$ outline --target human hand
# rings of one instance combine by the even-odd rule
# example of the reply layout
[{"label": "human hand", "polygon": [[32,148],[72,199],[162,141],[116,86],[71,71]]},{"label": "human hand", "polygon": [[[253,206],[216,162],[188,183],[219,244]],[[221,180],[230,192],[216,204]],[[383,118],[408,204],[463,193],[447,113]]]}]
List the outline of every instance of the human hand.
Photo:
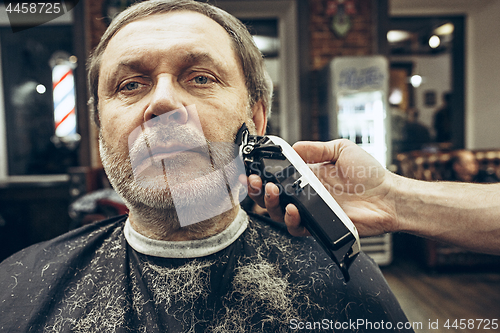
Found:
[{"label": "human hand", "polygon": [[[392,195],[393,175],[382,167],[372,156],[353,143],[347,140],[335,140],[328,142],[298,142],[293,147],[306,163],[312,163],[311,168],[319,179],[355,224],[361,236],[371,236],[397,230],[396,225],[396,212]],[[248,194],[259,205],[266,208],[271,218],[276,221],[285,222],[290,233],[296,236],[308,235],[307,231],[301,223],[297,208],[291,204],[287,205],[283,211],[279,204],[279,190],[275,184],[267,183],[263,190],[262,181],[258,175],[251,175],[248,179]]]}]

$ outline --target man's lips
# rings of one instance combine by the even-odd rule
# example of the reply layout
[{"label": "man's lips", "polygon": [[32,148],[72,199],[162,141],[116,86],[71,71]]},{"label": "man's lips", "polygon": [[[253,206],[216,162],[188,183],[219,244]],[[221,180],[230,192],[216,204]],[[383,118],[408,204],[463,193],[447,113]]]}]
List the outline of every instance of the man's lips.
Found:
[{"label": "man's lips", "polygon": [[183,144],[177,143],[171,143],[169,144],[160,144],[153,147],[147,147],[147,149],[141,149],[141,151],[132,158],[132,165],[135,174],[139,174],[147,168],[152,165],[154,161],[158,161],[166,159],[170,159],[182,153],[196,153],[201,154],[207,156],[207,147],[199,146],[201,147],[189,147]]}]

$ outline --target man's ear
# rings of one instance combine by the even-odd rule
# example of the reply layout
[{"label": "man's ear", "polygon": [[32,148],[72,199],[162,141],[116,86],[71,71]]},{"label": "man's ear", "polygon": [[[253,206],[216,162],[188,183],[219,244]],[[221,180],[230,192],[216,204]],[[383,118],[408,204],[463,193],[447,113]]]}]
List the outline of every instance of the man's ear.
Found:
[{"label": "man's ear", "polygon": [[253,122],[254,122],[257,133],[256,134],[260,136],[264,135],[266,130],[267,122],[267,118],[266,109],[262,101],[257,101],[252,108],[252,114]]}]

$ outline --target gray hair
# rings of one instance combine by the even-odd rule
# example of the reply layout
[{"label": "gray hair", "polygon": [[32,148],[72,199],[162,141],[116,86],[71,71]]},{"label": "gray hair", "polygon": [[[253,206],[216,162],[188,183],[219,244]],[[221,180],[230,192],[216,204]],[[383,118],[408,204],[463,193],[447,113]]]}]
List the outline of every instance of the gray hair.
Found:
[{"label": "gray hair", "polygon": [[252,108],[257,101],[262,101],[269,117],[271,107],[273,86],[265,67],[262,54],[255,45],[252,37],[243,23],[230,14],[212,5],[191,0],[149,0],[131,6],[117,16],[108,27],[88,61],[88,81],[90,92],[89,106],[96,124],[100,127],[98,109],[98,88],[100,67],[103,54],[111,38],[122,28],[130,23],[152,15],[184,10],[200,13],[215,21],[225,29],[233,42],[233,48],[241,64],[249,97],[249,104]]}]

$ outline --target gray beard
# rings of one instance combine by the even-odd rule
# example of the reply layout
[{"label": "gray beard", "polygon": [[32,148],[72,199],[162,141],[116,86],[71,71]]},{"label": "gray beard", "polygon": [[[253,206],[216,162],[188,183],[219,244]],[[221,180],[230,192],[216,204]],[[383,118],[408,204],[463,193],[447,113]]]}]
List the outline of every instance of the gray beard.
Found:
[{"label": "gray beard", "polygon": [[[242,170],[233,164],[235,144],[229,143],[210,143],[178,128],[160,129],[145,134],[143,139],[148,141],[148,147],[153,146],[157,143],[172,140],[192,144],[197,140],[197,144],[208,147],[208,155],[204,156],[192,153],[201,168],[187,172],[181,166],[193,163],[192,159],[181,155],[173,159],[168,159],[153,161],[147,172],[139,174],[134,174],[132,161],[140,149],[136,143],[130,147],[130,154],[116,152],[111,148],[100,134],[99,139],[100,152],[103,165],[111,184],[124,200],[133,215],[137,216],[151,224],[161,232],[181,228],[183,221],[203,221],[218,216],[231,209],[243,199],[239,197],[239,191],[244,191],[243,187],[238,181],[238,177]],[[199,232],[203,224],[198,225],[194,222],[190,222],[189,228]]]}]

